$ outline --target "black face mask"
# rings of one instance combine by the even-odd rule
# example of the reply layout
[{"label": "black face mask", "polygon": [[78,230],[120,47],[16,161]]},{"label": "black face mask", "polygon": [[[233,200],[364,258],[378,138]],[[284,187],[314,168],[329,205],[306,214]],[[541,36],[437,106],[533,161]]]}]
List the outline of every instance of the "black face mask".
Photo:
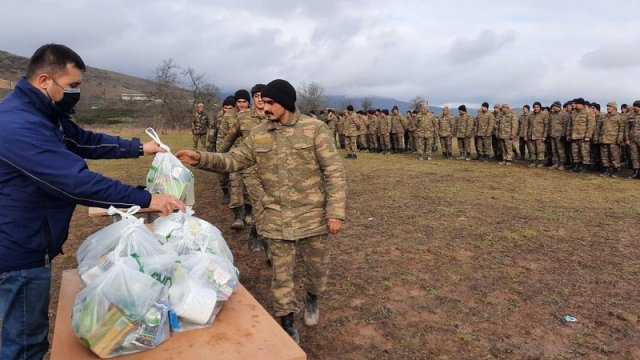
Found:
[{"label": "black face mask", "polygon": [[59,101],[55,102],[55,104],[59,110],[66,114],[71,114],[75,111],[73,109],[80,99],[80,88],[65,88],[64,91],[63,98]]}]

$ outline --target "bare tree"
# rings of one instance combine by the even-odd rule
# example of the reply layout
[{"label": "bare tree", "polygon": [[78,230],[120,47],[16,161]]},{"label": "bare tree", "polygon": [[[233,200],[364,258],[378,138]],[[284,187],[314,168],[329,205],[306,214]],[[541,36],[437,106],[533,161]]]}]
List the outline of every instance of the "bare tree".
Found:
[{"label": "bare tree", "polygon": [[362,103],[361,106],[363,111],[366,112],[371,109],[372,109],[373,105],[372,101],[368,98],[365,98]]},{"label": "bare tree", "polygon": [[317,82],[312,82],[308,84],[304,83],[300,86],[300,90],[298,93],[298,97],[297,106],[301,112],[308,113],[312,110],[319,110],[325,107],[326,103],[325,89]]},{"label": "bare tree", "polygon": [[204,103],[207,108],[209,108],[220,102],[219,96],[220,90],[215,84],[209,83],[205,83],[198,89],[197,97],[200,102]]},{"label": "bare tree", "polygon": [[195,69],[189,66],[181,73],[188,78],[192,92],[192,111],[198,103],[203,103],[208,108],[218,102],[218,97],[220,90],[215,84],[206,82],[204,73],[198,74]]},{"label": "bare tree", "polygon": [[202,86],[204,81],[203,79],[205,75],[204,73],[197,74],[194,68],[188,65],[187,68],[181,74],[187,76],[191,86],[192,90],[192,109],[195,109],[195,107],[198,102],[198,94]]},{"label": "bare tree", "polygon": [[179,128],[188,122],[191,113],[187,102],[177,87],[178,85],[178,72],[180,68],[171,58],[162,60],[161,64],[156,67],[156,80],[157,84],[155,96],[161,103],[160,118],[161,116],[161,125],[154,120],[154,127],[158,127],[158,125],[170,126],[174,128]]},{"label": "bare tree", "polygon": [[422,97],[420,96],[416,96],[410,100],[411,108],[412,110],[421,111],[422,105],[426,104],[428,105],[427,101]]}]

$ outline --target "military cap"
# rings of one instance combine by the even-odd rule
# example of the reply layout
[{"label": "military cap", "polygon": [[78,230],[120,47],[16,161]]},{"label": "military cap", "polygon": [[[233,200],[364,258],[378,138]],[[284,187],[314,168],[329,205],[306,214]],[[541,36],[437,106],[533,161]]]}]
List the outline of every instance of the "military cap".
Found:
[{"label": "military cap", "polygon": [[637,100],[633,102],[633,107],[640,107],[640,100]]},{"label": "military cap", "polygon": [[611,101],[607,103],[607,107],[612,107],[617,109],[617,103],[615,101]]},{"label": "military cap", "polygon": [[553,102],[551,107],[560,107],[558,108],[562,107],[562,105],[560,101],[555,101]]}]

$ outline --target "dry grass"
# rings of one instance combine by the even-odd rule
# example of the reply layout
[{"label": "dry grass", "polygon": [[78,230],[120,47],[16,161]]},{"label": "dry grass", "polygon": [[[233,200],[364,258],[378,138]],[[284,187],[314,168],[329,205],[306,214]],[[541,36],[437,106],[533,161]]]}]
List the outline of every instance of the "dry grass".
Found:
[{"label": "dry grass", "polygon": [[[361,153],[356,161],[345,161],[348,177],[348,222],[333,246],[333,258],[328,291],[321,300],[322,318],[317,329],[308,329],[298,321],[303,347],[312,359],[470,359],[493,358],[523,359],[604,358],[640,358],[637,319],[640,309],[640,297],[637,289],[640,270],[637,241],[640,225],[637,220],[640,195],[637,181],[514,166],[443,160],[417,162],[412,154],[384,155]],[[269,289],[270,273],[263,261],[246,249],[246,232],[231,233],[229,211],[221,205],[217,177],[211,173],[196,171],[197,214],[219,226],[230,244],[242,275],[242,281],[267,310],[271,310]],[[73,252],[85,237],[108,222],[87,219],[85,207],[76,211],[65,256],[55,262],[57,270],[75,267]],[[150,159],[90,162],[90,168],[134,184],[142,184]],[[168,134],[162,138],[176,151],[191,145],[189,134]],[[578,318],[578,323],[564,323],[561,317],[568,313]],[[55,285],[52,299],[57,299]]]}]

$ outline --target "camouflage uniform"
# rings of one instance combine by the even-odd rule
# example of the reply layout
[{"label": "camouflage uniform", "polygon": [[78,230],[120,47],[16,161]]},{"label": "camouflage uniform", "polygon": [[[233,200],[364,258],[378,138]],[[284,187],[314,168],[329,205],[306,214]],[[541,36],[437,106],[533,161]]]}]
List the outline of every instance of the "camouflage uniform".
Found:
[{"label": "camouflage uniform", "polygon": [[415,116],[412,115],[407,117],[407,132],[408,134],[407,150],[413,151],[417,151],[417,145],[420,140],[420,136],[418,132],[418,125],[419,119]]},{"label": "camouflage uniform", "polygon": [[520,159],[525,160],[526,158],[525,152],[528,152],[528,156],[530,161],[532,161],[532,157],[531,153],[528,149],[527,134],[528,134],[529,114],[524,114],[524,113],[519,116],[518,121],[518,129],[519,145]]},{"label": "camouflage uniform", "polygon": [[200,112],[195,112],[192,118],[192,122],[191,126],[193,138],[193,145],[194,149],[198,150],[198,144],[201,143],[203,148],[206,148],[207,144],[207,138],[208,130],[210,125],[208,116],[206,112],[198,113]]},{"label": "camouflage uniform", "polygon": [[603,166],[608,167],[612,166],[616,170],[620,168],[620,146],[624,140],[624,128],[626,125],[622,115],[616,111],[602,116],[601,129],[598,140],[601,145],[601,155]]},{"label": "camouflage uniform", "polygon": [[357,147],[358,127],[358,123],[357,114],[353,113],[345,116],[344,126],[345,146],[349,157],[356,157]]},{"label": "camouflage uniform", "polygon": [[344,125],[346,116],[341,114],[338,118],[336,125],[336,129],[338,136],[339,148],[344,149],[346,148],[344,130]]},{"label": "camouflage uniform", "polygon": [[[230,127],[234,126],[237,121],[236,116],[236,111],[237,110],[233,109],[223,113],[219,121],[216,141],[215,148],[219,149],[226,135],[229,131]],[[230,196],[230,178],[229,173],[218,173],[221,189],[223,193],[226,196]]]},{"label": "camouflage uniform", "polygon": [[480,113],[477,118],[476,137],[477,141],[478,156],[484,156],[488,160],[491,155],[492,149],[491,136],[494,131],[495,127],[495,116],[490,112],[488,111],[484,113]]},{"label": "camouflage uniform", "polygon": [[417,116],[417,127],[418,144],[417,151],[419,160],[424,159],[426,155],[427,160],[431,160],[432,144],[434,137],[437,136],[437,121],[434,115],[429,111],[421,113]]},{"label": "camouflage uniform", "polygon": [[528,118],[528,125],[527,142],[530,155],[530,159],[534,162],[530,165],[542,167],[544,163],[544,141],[546,134],[547,117],[545,113],[541,111],[537,113],[530,114]]},{"label": "camouflage uniform", "polygon": [[293,279],[296,245],[303,256],[306,269],[305,287],[307,291],[317,295],[323,292],[326,284],[329,256],[327,219],[345,219],[346,188],[346,176],[327,126],[322,122],[305,116],[296,111],[288,123],[268,122],[253,128],[248,138],[229,153],[202,153],[198,168],[220,172],[235,172],[256,165],[258,177],[263,185],[265,193],[263,197],[264,212],[263,217],[263,234],[268,240],[273,269],[272,290],[276,317],[299,312],[296,300]]},{"label": "camouflage uniform", "polygon": [[210,127],[208,133],[207,146],[206,151],[216,152],[216,146],[217,134],[220,126],[220,122],[225,111],[221,110],[220,109],[214,119],[210,124]]},{"label": "camouflage uniform", "polygon": [[334,112],[330,112],[327,116],[327,124],[329,128],[332,135],[332,139],[334,139],[336,143],[336,147],[339,148],[340,146],[336,136],[337,134],[337,127],[338,119]]},{"label": "camouflage uniform", "polygon": [[446,115],[442,114],[438,119],[438,129],[437,133],[439,137],[442,151],[443,157],[448,158],[452,156],[452,132],[455,120],[455,118],[451,115]]},{"label": "camouflage uniform", "polygon": [[628,143],[632,167],[634,172],[640,168],[640,127],[637,122],[638,116],[633,109],[627,112],[627,128],[625,134],[625,142]]},{"label": "camouflage uniform", "polygon": [[591,165],[590,150],[590,141],[593,136],[595,128],[595,118],[592,112],[588,108],[584,108],[581,110],[577,110],[572,120],[567,134],[568,140],[572,141],[572,155],[574,163],[577,164],[581,162],[584,165]]},{"label": "camouflage uniform", "polygon": [[[218,151],[222,153],[228,152],[233,147],[237,147],[243,140],[249,136],[252,128],[264,122],[268,121],[266,117],[258,114],[255,109],[248,111],[243,111],[238,114],[238,120],[229,130],[222,142]],[[255,167],[251,167],[241,171],[243,188],[245,189],[252,205],[252,213],[257,229],[261,234],[261,216],[263,212],[263,208],[261,202],[264,192],[262,185],[257,178]]]},{"label": "camouflage uniform", "polygon": [[359,114],[356,114],[358,133],[358,149],[363,149],[361,150],[368,151],[368,139],[367,133],[368,125],[368,121],[367,117]]},{"label": "camouflage uniform", "polygon": [[458,141],[458,147],[460,154],[459,159],[465,159],[469,160],[471,153],[471,137],[473,136],[474,118],[467,112],[460,115],[458,119],[456,130],[456,134]]},{"label": "camouflage uniform", "polygon": [[511,111],[505,113],[501,113],[500,119],[497,123],[496,134],[503,158],[502,157],[503,163],[510,163],[512,160],[512,143],[514,139],[517,139],[518,135],[518,118],[516,114]]},{"label": "camouflage uniform", "polygon": [[563,141],[565,137],[569,118],[567,113],[563,110],[553,111],[549,114],[548,125],[548,135],[551,139],[552,155],[552,161],[553,165],[552,168],[563,168],[565,163],[565,145]]},{"label": "camouflage uniform", "polygon": [[390,138],[391,128],[391,119],[389,115],[381,114],[378,130],[379,138],[380,136],[381,147],[383,151],[387,153],[391,151],[391,142]]},{"label": "camouflage uniform", "polygon": [[402,116],[398,114],[399,115],[391,115],[391,134],[394,147],[394,150],[399,151],[404,150],[404,134],[405,128],[403,124],[405,121]]},{"label": "camouflage uniform", "polygon": [[369,115],[369,122],[367,132],[368,130],[368,139],[371,152],[372,151],[379,149],[378,136],[379,119],[374,115]]}]

